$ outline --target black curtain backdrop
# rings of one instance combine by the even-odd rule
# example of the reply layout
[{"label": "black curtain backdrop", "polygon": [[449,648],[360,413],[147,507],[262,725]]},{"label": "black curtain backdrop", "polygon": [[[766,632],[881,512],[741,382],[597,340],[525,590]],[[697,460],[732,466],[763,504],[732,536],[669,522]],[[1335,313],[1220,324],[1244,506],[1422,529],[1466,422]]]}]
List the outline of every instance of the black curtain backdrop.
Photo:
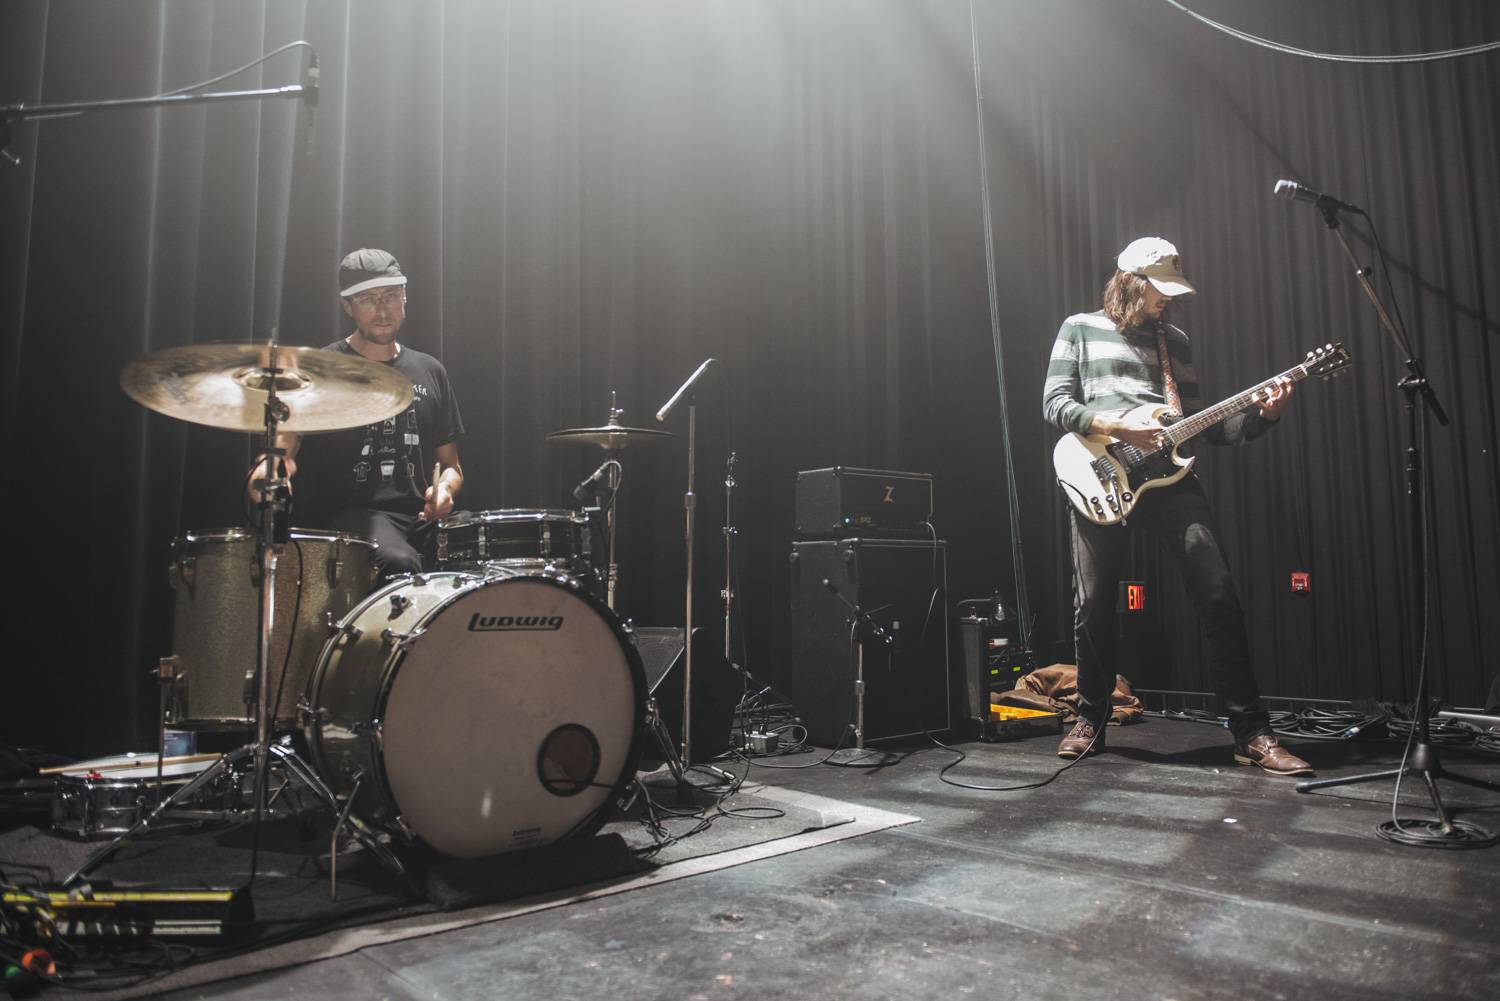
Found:
[{"label": "black curtain backdrop", "polygon": [[[339,256],[364,244],[392,249],[412,278],[405,341],[446,361],[464,409],[465,508],[560,506],[601,455],[544,444],[548,430],[603,421],[614,389],[630,423],[643,423],[705,356],[722,362],[699,390],[698,620],[719,623],[725,452],[739,453],[739,586],[749,667],[783,684],[794,471],[837,463],[933,472],[955,599],[1013,590],[999,407],[986,292],[969,7],[960,2],[388,2],[19,0],[0,9],[0,103],[147,95],[204,79],[299,37],[317,46],[323,84],[313,137],[292,101],[103,114],[17,126],[12,146],[24,164],[0,171],[7,605],[3,740],[84,754],[152,744],[156,693],[146,674],[170,645],[169,544],[181,531],[237,524],[249,437],[178,423],[135,406],[116,385],[121,367],[149,350],[216,340],[322,344],[345,332],[334,280]],[[1254,48],[1203,27],[1159,0],[1004,3],[976,3],[1002,336],[1027,576],[1041,653],[1066,660],[1070,597],[1064,510],[1049,470],[1054,433],[1040,419],[1040,387],[1053,335],[1066,313],[1094,308],[1118,248],[1140,234],[1174,239],[1201,294],[1178,313],[1215,399],[1293,364],[1313,345],[1342,339],[1357,356],[1350,378],[1299,388],[1282,427],[1243,450],[1209,450],[1200,465],[1247,603],[1261,687],[1277,696],[1410,698],[1418,631],[1407,602],[1418,571],[1406,546],[1400,360],[1314,210],[1270,196],[1276,178],[1296,178],[1368,208],[1388,248],[1395,293],[1454,424],[1430,431],[1433,691],[1460,705],[1481,701],[1500,649],[1496,348],[1500,325],[1500,158],[1494,125],[1500,56],[1401,66],[1315,62]],[[1488,2],[1195,2],[1195,7],[1244,29],[1308,48],[1365,54],[1433,50],[1500,38],[1500,10]],[[671,445],[630,451],[622,499],[622,613],[641,623],[681,623],[686,411],[677,411]],[[1144,547],[1134,569],[1152,588],[1137,684],[1195,691],[1207,687],[1182,586]],[[229,86],[296,83],[299,56],[287,53]],[[1346,227],[1358,254],[1374,263],[1367,229]],[[1290,571],[1311,571],[1311,596],[1290,594]]]}]

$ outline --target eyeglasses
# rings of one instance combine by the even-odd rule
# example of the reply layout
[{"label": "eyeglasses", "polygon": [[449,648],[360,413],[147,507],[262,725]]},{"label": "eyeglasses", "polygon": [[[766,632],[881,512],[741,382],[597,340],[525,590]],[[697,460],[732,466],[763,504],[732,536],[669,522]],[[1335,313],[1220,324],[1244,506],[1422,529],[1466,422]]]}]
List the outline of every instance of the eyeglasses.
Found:
[{"label": "eyeglasses", "polygon": [[404,288],[396,288],[380,292],[371,291],[362,293],[349,297],[349,301],[356,307],[367,310],[374,310],[381,307],[394,308],[404,304],[406,296]]}]

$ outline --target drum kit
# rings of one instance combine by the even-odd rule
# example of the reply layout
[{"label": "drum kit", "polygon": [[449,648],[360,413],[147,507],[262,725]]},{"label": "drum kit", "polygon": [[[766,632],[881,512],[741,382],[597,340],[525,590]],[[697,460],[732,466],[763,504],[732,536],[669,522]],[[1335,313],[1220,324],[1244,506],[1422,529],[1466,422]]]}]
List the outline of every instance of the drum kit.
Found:
[{"label": "drum kit", "polygon": [[[582,501],[591,485],[606,480],[601,511],[607,550],[602,582],[594,569],[589,517],[572,509],[500,510],[458,514],[438,523],[436,572],[398,577],[376,588],[376,543],[349,534],[287,527],[289,492],[276,434],[341,430],[384,420],[408,408],[413,388],[400,372],[360,357],[272,344],[211,344],[167,349],[132,361],[119,378],[125,392],[147,408],[181,420],[227,430],[261,433],[276,469],[253,484],[262,500],[259,532],[237,529],[187,532],[173,542],[168,574],[174,605],[172,654],[162,662],[161,751],[153,758],[62,776],[54,803],[54,829],[82,837],[113,836],[63,883],[71,886],[151,825],[195,815],[258,820],[288,786],[311,795],[337,818],[330,846],[330,889],[335,894],[340,837],[353,838],[399,878],[406,873],[390,844],[422,845],[444,856],[471,859],[594,833],[635,782],[645,738],[654,734],[681,787],[683,766],[655,709],[630,629],[613,611],[618,575],[614,546],[614,512],[625,447],[671,438],[670,431],[623,426],[616,406],[604,425],[553,431],[546,440],[602,448],[609,458],[575,493]],[[168,731],[254,733],[250,743],[221,755],[166,756]],[[283,779],[270,795],[272,770]]]}]

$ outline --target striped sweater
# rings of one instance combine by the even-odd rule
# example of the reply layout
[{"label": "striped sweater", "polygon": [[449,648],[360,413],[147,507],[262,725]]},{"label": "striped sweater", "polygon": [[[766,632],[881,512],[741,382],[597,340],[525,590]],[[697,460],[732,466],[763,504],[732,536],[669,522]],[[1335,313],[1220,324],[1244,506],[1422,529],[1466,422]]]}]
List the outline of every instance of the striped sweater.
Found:
[{"label": "striped sweater", "polygon": [[[1043,418],[1061,430],[1087,434],[1095,415],[1117,416],[1141,404],[1165,405],[1163,382],[1154,327],[1122,332],[1101,312],[1071,315],[1063,322],[1052,350],[1043,395]],[[1180,328],[1166,323],[1168,349],[1173,373],[1186,416],[1203,409],[1200,386],[1193,366],[1190,339]],[[1271,424],[1252,408],[1225,421],[1201,435],[1213,444],[1237,444],[1261,436]]]}]

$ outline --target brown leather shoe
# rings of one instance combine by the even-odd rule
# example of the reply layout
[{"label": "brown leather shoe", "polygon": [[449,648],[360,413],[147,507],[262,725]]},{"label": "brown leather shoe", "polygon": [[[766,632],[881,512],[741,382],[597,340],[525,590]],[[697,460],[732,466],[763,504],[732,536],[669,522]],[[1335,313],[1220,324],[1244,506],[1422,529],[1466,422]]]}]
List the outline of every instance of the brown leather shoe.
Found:
[{"label": "brown leather shoe", "polygon": [[1069,732],[1060,742],[1057,753],[1060,758],[1075,759],[1082,756],[1102,753],[1105,748],[1106,736],[1104,727],[1095,728],[1095,724],[1080,716]]},{"label": "brown leather shoe", "polygon": [[1252,739],[1245,745],[1236,744],[1234,751],[1235,762],[1242,765],[1256,765],[1270,774],[1282,776],[1299,776],[1316,774],[1310,764],[1280,746],[1278,738],[1271,734],[1263,734]]}]

